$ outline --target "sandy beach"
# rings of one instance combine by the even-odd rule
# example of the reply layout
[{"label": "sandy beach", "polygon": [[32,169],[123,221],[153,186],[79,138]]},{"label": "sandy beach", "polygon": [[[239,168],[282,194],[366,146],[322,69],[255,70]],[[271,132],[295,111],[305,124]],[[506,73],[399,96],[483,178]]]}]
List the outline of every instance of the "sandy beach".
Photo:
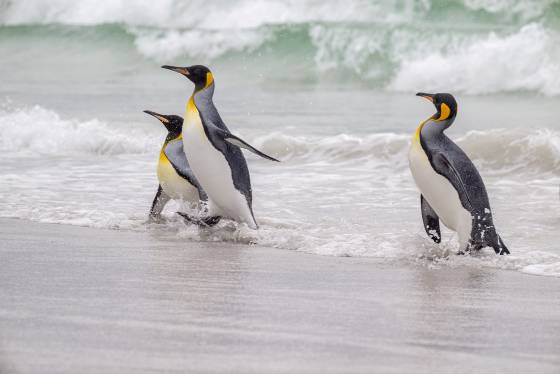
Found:
[{"label": "sandy beach", "polygon": [[324,256],[245,245],[187,242],[166,237],[157,232],[129,232],[4,219],[0,221],[0,373],[237,373],[442,372],[471,373],[522,372],[557,373],[560,369],[560,289],[557,278],[533,276],[510,271],[488,269],[390,265],[371,259]]}]

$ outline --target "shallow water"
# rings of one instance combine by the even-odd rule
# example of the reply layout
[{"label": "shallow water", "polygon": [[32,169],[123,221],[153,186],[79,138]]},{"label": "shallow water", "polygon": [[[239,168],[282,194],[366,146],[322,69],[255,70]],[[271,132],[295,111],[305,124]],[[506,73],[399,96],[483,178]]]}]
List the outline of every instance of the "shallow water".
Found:
[{"label": "shallow water", "polygon": [[470,267],[434,269],[411,265],[383,264],[383,260],[309,255],[282,250],[225,243],[187,243],[163,233],[108,230],[0,219],[0,372],[5,373],[157,373],[161,372],[248,373],[402,373],[461,373],[532,372],[557,374],[560,363],[558,348],[560,344],[560,291],[556,278],[526,276],[520,273]]},{"label": "shallow water", "polygon": [[[178,3],[167,2],[167,23],[139,17],[146,4],[137,1],[128,9],[107,9],[92,13],[87,3],[44,3],[42,15],[26,8],[26,1],[0,6],[0,50],[6,61],[0,67],[0,148],[4,160],[0,167],[0,216],[86,226],[160,231],[189,240],[214,240],[251,243],[324,255],[376,257],[388,261],[416,262],[428,266],[468,266],[512,269],[534,274],[560,276],[560,124],[557,119],[560,114],[556,24],[557,2],[544,3],[541,10],[521,2],[501,9],[473,1],[451,5],[445,17],[461,14],[453,28],[441,18],[436,1],[424,12],[416,2],[394,10],[378,47],[368,44],[380,37],[378,23],[368,18],[369,4],[357,2],[333,19],[312,1],[301,5],[317,12],[307,16],[296,5],[272,20],[257,11],[261,3],[240,2],[237,9],[246,9],[246,22],[241,26],[226,17],[217,29]],[[158,67],[162,62],[183,64],[206,63],[213,69],[217,82],[215,101],[230,130],[284,162],[277,165],[247,154],[254,191],[254,211],[261,228],[258,233],[226,222],[207,232],[184,226],[173,213],[179,206],[170,204],[167,225],[145,225],[146,216],[157,186],[154,166],[166,132],[158,122],[142,113],[144,109],[181,114],[192,87],[188,80]],[[413,95],[415,91],[453,91],[459,102],[459,117],[448,133],[472,157],[486,183],[498,229],[513,255],[499,258],[487,251],[475,257],[454,256],[458,243],[448,231],[440,247],[431,243],[423,232],[419,210],[419,195],[410,174],[406,157],[410,138],[419,122],[433,113],[433,107]],[[430,34],[423,43],[415,44],[418,25],[409,12],[430,21]],[[430,43],[437,46],[429,57],[422,53]],[[445,26],[451,29],[449,35],[436,32]],[[401,49],[390,48],[398,39]]]}]

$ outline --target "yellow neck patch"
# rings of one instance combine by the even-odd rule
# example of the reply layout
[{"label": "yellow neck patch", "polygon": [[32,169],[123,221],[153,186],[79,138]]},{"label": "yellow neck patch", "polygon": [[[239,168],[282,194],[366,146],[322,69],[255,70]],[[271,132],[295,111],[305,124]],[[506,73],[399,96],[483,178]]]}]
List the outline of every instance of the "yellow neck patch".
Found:
[{"label": "yellow neck patch", "polygon": [[423,127],[431,118],[429,118],[421,122],[421,123],[417,128],[414,135],[414,140],[420,141],[420,137],[421,131]]},{"label": "yellow neck patch", "polygon": [[440,107],[440,110],[441,114],[439,118],[435,119],[437,121],[441,121],[445,120],[450,117],[451,111],[451,110],[447,104],[443,103],[442,103]]},{"label": "yellow neck patch", "polygon": [[197,112],[197,110],[196,106],[194,102],[194,95],[192,95],[189,99],[187,103],[187,113],[191,112],[189,113]]},{"label": "yellow neck patch", "polygon": [[178,139],[183,139],[183,135],[186,129],[192,128],[194,125],[202,134],[204,131],[198,109],[196,106],[194,99],[194,93],[189,99],[186,106],[186,110],[185,119],[183,125],[183,130],[181,135]]},{"label": "yellow neck patch", "polygon": [[210,86],[214,81],[213,76],[211,72],[207,72],[206,79],[206,83],[204,88],[206,88]]}]

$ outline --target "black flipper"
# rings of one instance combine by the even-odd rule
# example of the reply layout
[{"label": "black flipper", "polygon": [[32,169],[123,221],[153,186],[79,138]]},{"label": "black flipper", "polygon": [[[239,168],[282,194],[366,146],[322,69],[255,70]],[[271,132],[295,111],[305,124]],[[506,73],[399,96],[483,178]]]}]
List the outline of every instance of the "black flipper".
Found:
[{"label": "black flipper", "polygon": [[198,188],[199,184],[191,169],[185,154],[183,150],[183,140],[174,140],[169,142],[166,146],[164,150],[165,155],[175,170],[180,176],[188,181],[192,185]]},{"label": "black flipper", "polygon": [[424,227],[427,234],[434,242],[439,243],[441,242],[441,235],[438,215],[424,198],[421,194],[421,210]]},{"label": "black flipper", "polygon": [[457,172],[452,164],[443,153],[439,152],[434,152],[430,158],[435,171],[448,179],[458,193],[461,202],[468,211],[473,211],[473,206],[469,198],[468,190],[465,185],[458,172]]},{"label": "black flipper", "polygon": [[215,225],[220,221],[222,217],[218,216],[216,216],[200,218],[193,217],[185,213],[181,212],[177,212],[177,215],[178,214],[184,218],[187,222],[200,226],[206,227],[210,227]]},{"label": "black flipper", "polygon": [[158,185],[158,189],[153,201],[150,211],[150,218],[156,218],[160,216],[163,209],[167,203],[170,199],[170,198],[163,190],[161,186],[162,185]]},{"label": "black flipper", "polygon": [[493,246],[494,251],[495,249],[496,254],[504,255],[505,254],[510,254],[509,250],[508,249],[504,243],[500,236],[498,236],[498,240],[499,244],[497,246]]},{"label": "black flipper", "polygon": [[277,162],[281,162],[280,161],[270,156],[269,156],[255,148],[240,138],[228,132],[223,130],[212,124],[211,125],[211,130],[225,141],[240,148],[246,149],[266,159]]}]

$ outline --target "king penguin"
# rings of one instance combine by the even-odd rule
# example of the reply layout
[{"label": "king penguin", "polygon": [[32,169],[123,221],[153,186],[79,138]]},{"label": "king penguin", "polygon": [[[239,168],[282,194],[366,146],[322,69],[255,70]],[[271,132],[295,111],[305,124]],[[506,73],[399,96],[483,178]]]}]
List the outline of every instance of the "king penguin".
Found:
[{"label": "king penguin", "polygon": [[[157,220],[161,217],[161,213],[166,204],[172,199],[181,200],[192,205],[207,201],[207,196],[194,175],[191,169],[183,149],[183,140],[182,136],[183,118],[175,115],[164,115],[152,111],[146,110],[144,112],[155,117],[167,128],[168,133],[161,149],[157,167],[157,173],[159,185],[150,210],[150,219]],[[178,213],[190,222],[202,225],[211,225],[219,222],[219,217],[212,217],[202,221],[191,217],[183,213]]]},{"label": "king penguin", "polygon": [[447,93],[430,94],[418,92],[417,96],[426,97],[436,108],[437,112],[419,125],[413,137],[409,153],[409,164],[415,182],[421,193],[421,210],[424,227],[429,237],[437,243],[441,241],[439,219],[452,230],[457,232],[460,244],[460,254],[485,247],[492,247],[497,254],[509,254],[509,251],[498,234],[494,225],[488,197],[484,183],[475,166],[463,150],[444,134],[445,130],[451,126],[457,116],[457,103],[453,96]]},{"label": "king penguin", "polygon": [[192,169],[204,191],[208,194],[208,215],[226,217],[239,222],[243,222],[253,229],[258,228],[252,209],[252,191],[248,166],[240,148],[244,148],[264,158],[274,161],[279,161],[256,149],[240,138],[231,134],[227,127],[221,118],[213,102],[213,95],[215,86],[213,75],[207,67],[200,65],[196,65],[188,67],[177,67],[165,65],[161,67],[177,72],[188,78],[195,85],[193,93],[187,102],[185,120],[183,128],[184,150]]}]

